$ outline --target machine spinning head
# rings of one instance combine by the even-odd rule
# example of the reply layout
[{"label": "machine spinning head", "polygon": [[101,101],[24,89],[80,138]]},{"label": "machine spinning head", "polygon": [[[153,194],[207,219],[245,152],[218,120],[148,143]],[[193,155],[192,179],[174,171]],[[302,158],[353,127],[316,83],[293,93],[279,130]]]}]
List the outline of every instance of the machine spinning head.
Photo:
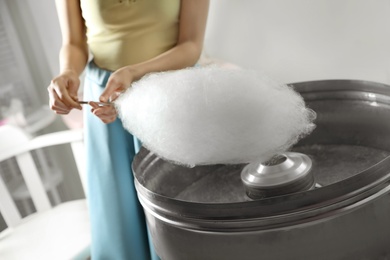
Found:
[{"label": "machine spinning head", "polygon": [[314,177],[311,172],[312,162],[308,156],[304,154],[292,152],[287,152],[276,156],[263,163],[250,163],[242,170],[241,175],[242,182],[243,182],[248,196],[253,199],[259,199],[269,197],[284,195],[300,191],[309,190],[315,187]]}]

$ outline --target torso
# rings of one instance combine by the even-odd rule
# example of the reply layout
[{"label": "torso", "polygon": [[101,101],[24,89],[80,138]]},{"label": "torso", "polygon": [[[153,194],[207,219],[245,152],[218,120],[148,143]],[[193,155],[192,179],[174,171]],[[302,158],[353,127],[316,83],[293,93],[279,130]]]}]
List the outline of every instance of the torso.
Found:
[{"label": "torso", "polygon": [[153,58],[175,46],[177,42],[179,22],[180,0],[81,0],[81,4],[82,14],[86,24],[87,30],[88,43],[90,50],[94,57],[94,62],[101,68],[113,71],[121,67],[141,62]]}]

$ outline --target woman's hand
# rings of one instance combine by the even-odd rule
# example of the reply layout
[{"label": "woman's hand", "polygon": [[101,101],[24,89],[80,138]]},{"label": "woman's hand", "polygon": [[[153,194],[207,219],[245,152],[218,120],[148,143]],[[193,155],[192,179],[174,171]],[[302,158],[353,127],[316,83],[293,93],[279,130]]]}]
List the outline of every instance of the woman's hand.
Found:
[{"label": "woman's hand", "polygon": [[113,73],[111,74],[110,78],[109,78],[106,86],[100,97],[100,101],[103,102],[111,102],[116,100],[119,96],[119,95],[127,90],[135,79],[135,73],[134,69],[133,69],[128,66],[129,67],[124,67],[119,69]]},{"label": "woman's hand", "polygon": [[99,103],[95,102],[89,102],[88,104],[92,106],[91,112],[100,119],[103,123],[107,124],[111,123],[115,121],[117,117],[117,112],[113,104],[111,105],[100,105]]},{"label": "woman's hand", "polygon": [[82,109],[81,105],[77,102],[78,98],[77,97],[77,93],[79,88],[80,82],[78,75],[74,71],[66,70],[58,76],[53,79],[47,89],[49,94],[49,105],[52,110],[57,114],[61,114],[63,115],[67,114],[74,108],[78,109]]},{"label": "woman's hand", "polygon": [[[135,71],[128,67],[124,67],[120,69],[111,74],[111,75],[104,90],[99,99],[100,102],[113,102],[118,98],[120,94],[127,90],[135,79]],[[117,112],[115,109],[114,105],[100,105],[95,102],[88,103],[93,107],[91,111],[95,115],[100,118],[102,122],[106,123],[110,123],[116,120],[117,116]]]}]

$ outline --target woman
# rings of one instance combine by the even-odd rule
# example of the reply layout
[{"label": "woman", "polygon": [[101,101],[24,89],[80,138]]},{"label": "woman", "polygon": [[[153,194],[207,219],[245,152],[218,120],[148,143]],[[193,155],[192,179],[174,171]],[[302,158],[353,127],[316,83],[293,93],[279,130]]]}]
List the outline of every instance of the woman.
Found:
[{"label": "woman", "polygon": [[[67,114],[73,109],[82,109],[77,98],[77,92],[80,84],[79,77],[87,65],[86,81],[84,88],[84,100],[107,102],[113,101],[135,81],[141,79],[146,73],[180,69],[195,65],[201,54],[207,18],[209,1],[203,0],[57,0],[56,4],[62,33],[63,43],[60,52],[60,74],[53,79],[48,89],[51,109],[58,114]],[[132,135],[124,130],[114,106],[101,106],[96,102],[88,102],[92,110],[84,112],[85,141],[87,149],[88,197],[92,232],[92,242],[91,249],[92,259],[139,260],[155,258],[153,251],[149,252],[147,232],[142,209],[139,204],[134,188],[131,162],[139,147]],[[90,52],[92,59],[88,63]]]}]

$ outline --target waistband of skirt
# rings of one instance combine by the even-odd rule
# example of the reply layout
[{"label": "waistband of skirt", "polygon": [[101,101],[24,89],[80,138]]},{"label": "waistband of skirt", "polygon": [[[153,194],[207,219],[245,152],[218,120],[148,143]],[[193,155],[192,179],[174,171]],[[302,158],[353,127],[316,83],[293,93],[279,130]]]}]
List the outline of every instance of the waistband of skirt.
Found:
[{"label": "waistband of skirt", "polygon": [[91,60],[88,64],[86,72],[86,78],[87,78],[95,83],[99,85],[104,86],[106,85],[109,78],[112,73],[112,71],[106,70],[99,67],[95,64],[93,60]]}]

